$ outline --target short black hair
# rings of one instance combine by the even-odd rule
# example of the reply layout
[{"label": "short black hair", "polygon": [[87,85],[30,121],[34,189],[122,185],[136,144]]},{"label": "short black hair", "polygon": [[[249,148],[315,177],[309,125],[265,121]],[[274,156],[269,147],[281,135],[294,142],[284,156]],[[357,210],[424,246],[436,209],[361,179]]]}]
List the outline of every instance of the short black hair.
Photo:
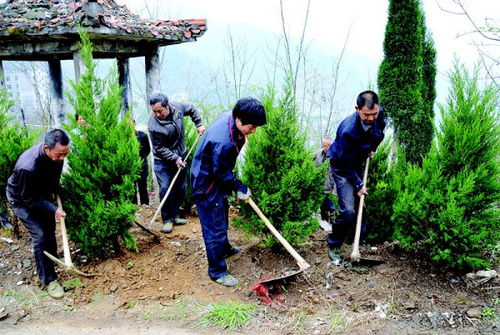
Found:
[{"label": "short black hair", "polygon": [[52,149],[57,145],[55,144],[59,143],[63,146],[67,146],[70,142],[70,139],[68,135],[65,131],[61,129],[56,128],[47,132],[44,139],[44,144],[48,146],[50,148],[48,149]]},{"label": "short black hair", "polygon": [[357,102],[356,103],[358,108],[361,109],[365,106],[369,109],[373,109],[375,105],[379,105],[379,98],[378,96],[375,92],[368,90],[360,93],[357,98]]},{"label": "short black hair", "polygon": [[160,92],[153,92],[151,95],[149,100],[150,106],[152,106],[159,102],[160,102],[163,107],[165,107],[167,106],[169,102],[169,98],[164,94]]},{"label": "short black hair", "polygon": [[80,114],[76,113],[75,114],[75,120],[78,121],[79,119]]},{"label": "short black hair", "polygon": [[250,124],[257,126],[261,126],[266,124],[266,116],[265,109],[261,102],[254,98],[246,97],[239,100],[235,105],[232,111],[233,118],[239,118],[243,125]]}]

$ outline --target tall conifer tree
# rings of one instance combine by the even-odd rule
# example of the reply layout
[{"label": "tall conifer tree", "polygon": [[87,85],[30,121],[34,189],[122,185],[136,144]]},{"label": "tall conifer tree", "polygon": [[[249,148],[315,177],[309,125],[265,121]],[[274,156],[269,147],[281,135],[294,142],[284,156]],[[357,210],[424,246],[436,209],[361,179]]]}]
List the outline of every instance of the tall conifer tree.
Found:
[{"label": "tall conifer tree", "polygon": [[63,186],[66,191],[63,200],[63,204],[67,213],[68,232],[84,253],[91,255],[108,256],[112,250],[117,248],[118,236],[123,239],[128,248],[137,249],[135,240],[128,230],[129,225],[134,221],[134,214],[137,207],[132,202],[135,192],[135,181],[138,177],[140,167],[139,146],[134,133],[134,127],[128,115],[120,119],[123,104],[121,96],[122,89],[118,84],[116,69],[105,79],[101,80],[95,76],[95,63],[92,58],[92,46],[85,31],[81,31],[81,44],[80,51],[86,71],[82,74],[77,83],[72,83],[75,96],[67,94],[76,113],[80,114],[88,123],[85,127],[74,122],[69,127],[71,135],[71,151],[68,157],[70,169],[63,177]]},{"label": "tall conifer tree", "polygon": [[435,96],[435,52],[432,41],[426,32],[424,15],[419,0],[391,0],[389,6],[389,13],[384,42],[384,59],[380,66],[378,76],[378,84],[381,102],[394,126],[396,139],[405,151],[405,156],[409,162],[420,164],[423,158],[430,149],[433,138],[433,108]]}]

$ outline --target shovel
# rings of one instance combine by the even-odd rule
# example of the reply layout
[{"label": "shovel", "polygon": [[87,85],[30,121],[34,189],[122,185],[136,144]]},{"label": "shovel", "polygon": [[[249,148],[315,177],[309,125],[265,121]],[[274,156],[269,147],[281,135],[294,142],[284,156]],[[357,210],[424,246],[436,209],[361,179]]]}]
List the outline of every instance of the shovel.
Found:
[{"label": "shovel", "polygon": [[[177,172],[172,180],[166,193],[162,200],[153,217],[150,222],[150,225],[154,224],[155,221],[162,208],[172,189],[179,175],[182,168],[180,167],[179,167]],[[197,136],[197,137],[187,154],[183,161],[185,164],[187,160],[193,149],[196,145],[201,136]]]},{"label": "shovel", "polygon": [[[357,219],[355,235],[354,239],[353,248],[350,257],[352,263],[356,263],[364,265],[376,265],[384,263],[384,261],[377,259],[361,258],[361,253],[360,255],[359,247],[361,228],[364,200],[365,195],[363,193],[360,197],[359,204]],[[366,163],[363,179],[363,185],[366,186],[370,157],[368,157]]]},{"label": "shovel", "polygon": [[[43,252],[48,258],[62,266],[66,272],[78,275],[89,277],[96,276],[96,274],[91,274],[85,273],[75,268],[73,264],[71,259],[68,240],[65,223],[64,216],[59,218],[61,226],[61,233],[63,241],[64,261],[63,262],[46,251]],[[62,204],[59,195],[57,195],[57,199],[58,207],[62,209]]]},{"label": "shovel", "polygon": [[311,267],[296,251],[283,237],[275,228],[266,217],[259,208],[253,200],[249,196],[248,201],[250,205],[272,233],[285,248],[292,256],[297,262],[299,266],[299,270],[291,272],[288,272],[284,275],[276,278],[268,279],[259,282],[262,284],[269,284],[269,283],[289,278],[295,276],[300,273]]}]

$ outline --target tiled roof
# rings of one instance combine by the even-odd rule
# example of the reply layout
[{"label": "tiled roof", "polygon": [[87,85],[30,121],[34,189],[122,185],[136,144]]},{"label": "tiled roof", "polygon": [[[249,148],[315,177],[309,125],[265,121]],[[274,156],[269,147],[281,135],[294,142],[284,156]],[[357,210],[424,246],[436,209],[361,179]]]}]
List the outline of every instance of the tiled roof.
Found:
[{"label": "tiled roof", "polygon": [[143,19],[133,13],[124,5],[119,5],[113,0],[86,1],[62,0],[11,0],[0,6],[0,41],[13,38],[27,40],[43,37],[48,38],[76,34],[78,23],[94,35],[111,36],[115,38],[147,40],[161,45],[191,41],[203,35],[206,30],[206,19],[167,20]]}]

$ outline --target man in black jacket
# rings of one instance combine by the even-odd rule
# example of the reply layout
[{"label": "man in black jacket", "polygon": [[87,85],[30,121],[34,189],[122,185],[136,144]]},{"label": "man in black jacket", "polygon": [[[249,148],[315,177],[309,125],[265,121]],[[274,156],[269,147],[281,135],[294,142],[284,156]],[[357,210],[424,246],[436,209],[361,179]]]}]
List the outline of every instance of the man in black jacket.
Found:
[{"label": "man in black jacket", "polygon": [[162,200],[169,187],[172,180],[179,169],[181,170],[169,196],[169,200],[165,202],[161,210],[163,225],[163,232],[168,233],[172,232],[173,224],[181,225],[186,223],[186,220],[179,217],[179,209],[184,197],[184,192],[186,184],[186,176],[185,165],[183,160],[186,150],[184,136],[184,117],[189,116],[197,128],[199,135],[202,135],[205,131],[199,111],[195,109],[192,105],[179,102],[170,102],[167,96],[158,92],[154,92],[150,98],[150,103],[152,114],[149,120],[148,129],[152,140],[154,160],[154,169],[160,189],[160,196]]},{"label": "man in black jacket", "polygon": [[[355,108],[356,112],[350,115],[342,121],[337,130],[336,137],[329,150],[331,172],[337,188],[339,213],[332,225],[332,231],[326,239],[329,246],[329,255],[334,265],[340,265],[341,261],[340,248],[349,230],[354,227],[357,214],[357,205],[360,196],[368,194],[362,179],[362,168],[368,156],[372,157],[384,137],[384,131],[386,124],[384,111],[379,105],[379,99],[376,93],[372,91],[363,91],[358,96]],[[363,219],[361,227],[361,240],[364,240],[366,233],[366,225]]]},{"label": "man in black jacket", "polygon": [[8,180],[6,191],[8,201],[12,204],[14,212],[24,224],[31,236],[33,249],[37,271],[41,283],[47,286],[48,294],[54,298],[61,298],[65,292],[57,280],[57,276],[55,272],[53,262],[44,255],[44,250],[53,255],[57,255],[57,246],[55,238],[55,229],[56,219],[66,216],[65,212],[53,203],[53,195],[59,191],[59,182],[63,166],[63,162],[69,151],[69,137],[63,130],[53,129],[47,133],[43,143],[33,146],[18,157],[13,173]]}]

